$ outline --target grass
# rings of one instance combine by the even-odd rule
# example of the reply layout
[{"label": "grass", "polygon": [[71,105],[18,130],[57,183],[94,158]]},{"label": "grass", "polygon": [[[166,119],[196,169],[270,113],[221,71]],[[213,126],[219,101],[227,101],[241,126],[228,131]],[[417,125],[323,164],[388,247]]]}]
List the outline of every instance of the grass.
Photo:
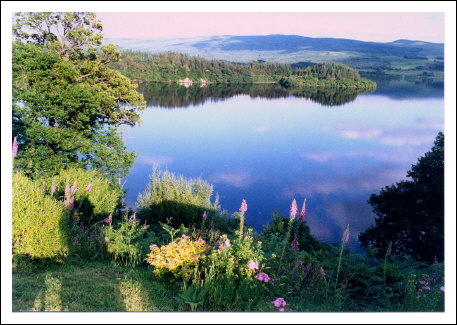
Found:
[{"label": "grass", "polygon": [[100,312],[141,311],[183,311],[174,298],[175,294],[172,285],[157,282],[149,268],[134,268],[122,267],[97,262],[74,265],[70,264],[43,268],[25,269],[18,267],[13,268],[13,312],[44,311]]}]

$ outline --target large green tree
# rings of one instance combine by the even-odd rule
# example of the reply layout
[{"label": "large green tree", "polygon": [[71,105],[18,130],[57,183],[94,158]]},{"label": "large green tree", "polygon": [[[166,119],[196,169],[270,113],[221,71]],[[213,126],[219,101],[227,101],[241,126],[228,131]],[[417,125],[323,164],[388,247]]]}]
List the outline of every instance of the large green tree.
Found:
[{"label": "large green tree", "polygon": [[126,151],[119,129],[121,125],[136,125],[139,121],[139,110],[143,109],[145,104],[142,96],[136,92],[136,86],[118,72],[109,68],[107,64],[119,60],[121,54],[114,45],[101,46],[102,26],[93,13],[18,13],[13,24],[13,33],[16,39],[13,45],[13,136],[17,137],[19,151],[15,161],[15,167],[23,170],[31,176],[55,174],[61,169],[72,166],[99,169],[108,177],[114,179],[125,176],[133,163],[135,154]]},{"label": "large green tree", "polygon": [[431,262],[436,259],[443,262],[444,256],[444,134],[440,132],[436,137],[433,148],[422,157],[418,161],[407,174],[412,180],[399,182],[381,189],[380,194],[372,194],[368,202],[371,204],[376,215],[375,224],[359,235],[362,246],[377,249],[378,256],[383,256],[386,252],[389,242],[392,242],[392,251],[399,255],[409,255],[419,260]]}]

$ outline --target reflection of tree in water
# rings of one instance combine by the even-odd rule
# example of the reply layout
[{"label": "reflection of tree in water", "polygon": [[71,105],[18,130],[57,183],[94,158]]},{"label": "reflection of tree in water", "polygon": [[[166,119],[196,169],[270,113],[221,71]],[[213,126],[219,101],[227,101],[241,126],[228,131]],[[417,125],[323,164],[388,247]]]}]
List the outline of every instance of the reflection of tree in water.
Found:
[{"label": "reflection of tree in water", "polygon": [[198,85],[194,85],[187,88],[181,85],[152,83],[141,83],[138,90],[143,94],[148,106],[167,108],[182,108],[201,105],[209,100],[213,102],[221,101],[237,95],[246,94],[253,98],[266,98],[270,99],[281,98],[285,98],[290,96],[306,98],[326,106],[338,106],[353,101],[357,95],[367,90],[353,89],[335,89],[313,88],[285,88],[277,84],[241,84],[229,85],[223,84],[209,85],[202,87]]}]

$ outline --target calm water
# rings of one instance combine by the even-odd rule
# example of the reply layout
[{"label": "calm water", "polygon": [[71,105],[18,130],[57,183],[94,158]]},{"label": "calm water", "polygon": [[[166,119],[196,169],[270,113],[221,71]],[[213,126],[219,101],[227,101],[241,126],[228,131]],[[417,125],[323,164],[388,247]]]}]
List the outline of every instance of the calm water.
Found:
[{"label": "calm water", "polygon": [[142,126],[125,129],[125,141],[128,149],[138,152],[137,162],[126,179],[127,203],[133,209],[138,194],[144,190],[153,167],[157,166],[190,177],[200,176],[214,185],[215,192],[219,193],[222,207],[231,214],[238,209],[243,198],[249,205],[246,217],[249,225],[259,230],[271,219],[271,213],[275,208],[287,216],[291,200],[295,197],[300,206],[307,197],[307,222],[316,237],[325,242],[339,241],[347,223],[351,228],[351,241],[356,248],[357,234],[371,225],[375,217],[366,201],[372,193],[377,193],[383,187],[404,179],[407,171],[417,159],[432,147],[436,134],[444,129],[444,107],[442,86],[431,86],[399,82],[380,82],[376,91],[371,93],[307,91],[292,93],[278,86],[236,86],[191,87],[142,84],[140,88],[148,103],[148,107],[142,114]]}]

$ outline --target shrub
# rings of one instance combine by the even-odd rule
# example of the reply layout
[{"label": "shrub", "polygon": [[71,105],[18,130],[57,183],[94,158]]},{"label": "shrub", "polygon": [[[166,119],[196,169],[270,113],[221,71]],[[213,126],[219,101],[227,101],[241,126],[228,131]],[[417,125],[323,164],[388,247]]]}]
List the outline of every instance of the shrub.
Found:
[{"label": "shrub", "polygon": [[113,213],[120,201],[123,194],[119,185],[111,182],[99,176],[96,171],[89,171],[84,169],[72,168],[70,169],[61,171],[56,177],[46,179],[44,186],[46,189],[47,193],[52,193],[52,188],[55,184],[56,189],[52,196],[56,198],[64,198],[65,194],[65,187],[68,186],[72,187],[76,184],[76,189],[73,195],[75,200],[74,207],[81,218],[81,222],[86,226],[103,219],[107,216]]},{"label": "shrub", "polygon": [[206,211],[209,217],[212,217],[219,208],[217,196],[214,203],[211,203],[211,197],[213,193],[213,186],[199,178],[193,179],[186,179],[182,176],[178,176],[168,171],[162,171],[155,169],[152,174],[150,182],[147,187],[146,191],[138,196],[137,203],[137,213],[140,218],[149,222],[164,222],[178,228],[182,223],[187,226],[192,224],[200,222],[202,214]]},{"label": "shrub", "polygon": [[22,174],[17,172],[13,174],[13,209],[12,218],[13,240],[13,254],[24,254],[36,259],[61,257],[67,255],[69,250],[68,245],[70,229],[69,216],[62,202],[60,202],[51,197],[44,194],[42,186],[38,181],[33,181]]},{"label": "shrub", "polygon": [[150,245],[151,252],[148,254],[147,261],[149,264],[155,267],[154,273],[158,275],[163,275],[171,272],[176,278],[183,278],[188,279],[194,271],[194,267],[198,265],[200,259],[209,249],[205,241],[201,239],[193,241],[187,236],[183,235],[183,237],[177,240],[159,248],[157,245]]},{"label": "shrub", "polygon": [[143,240],[146,233],[147,226],[141,225],[134,215],[128,220],[125,220],[114,226],[110,224],[106,227],[102,233],[104,236],[103,240],[106,242],[107,248],[107,252],[111,254],[114,258],[114,261],[121,264],[136,266],[144,262],[144,259],[147,251],[148,244]]}]

